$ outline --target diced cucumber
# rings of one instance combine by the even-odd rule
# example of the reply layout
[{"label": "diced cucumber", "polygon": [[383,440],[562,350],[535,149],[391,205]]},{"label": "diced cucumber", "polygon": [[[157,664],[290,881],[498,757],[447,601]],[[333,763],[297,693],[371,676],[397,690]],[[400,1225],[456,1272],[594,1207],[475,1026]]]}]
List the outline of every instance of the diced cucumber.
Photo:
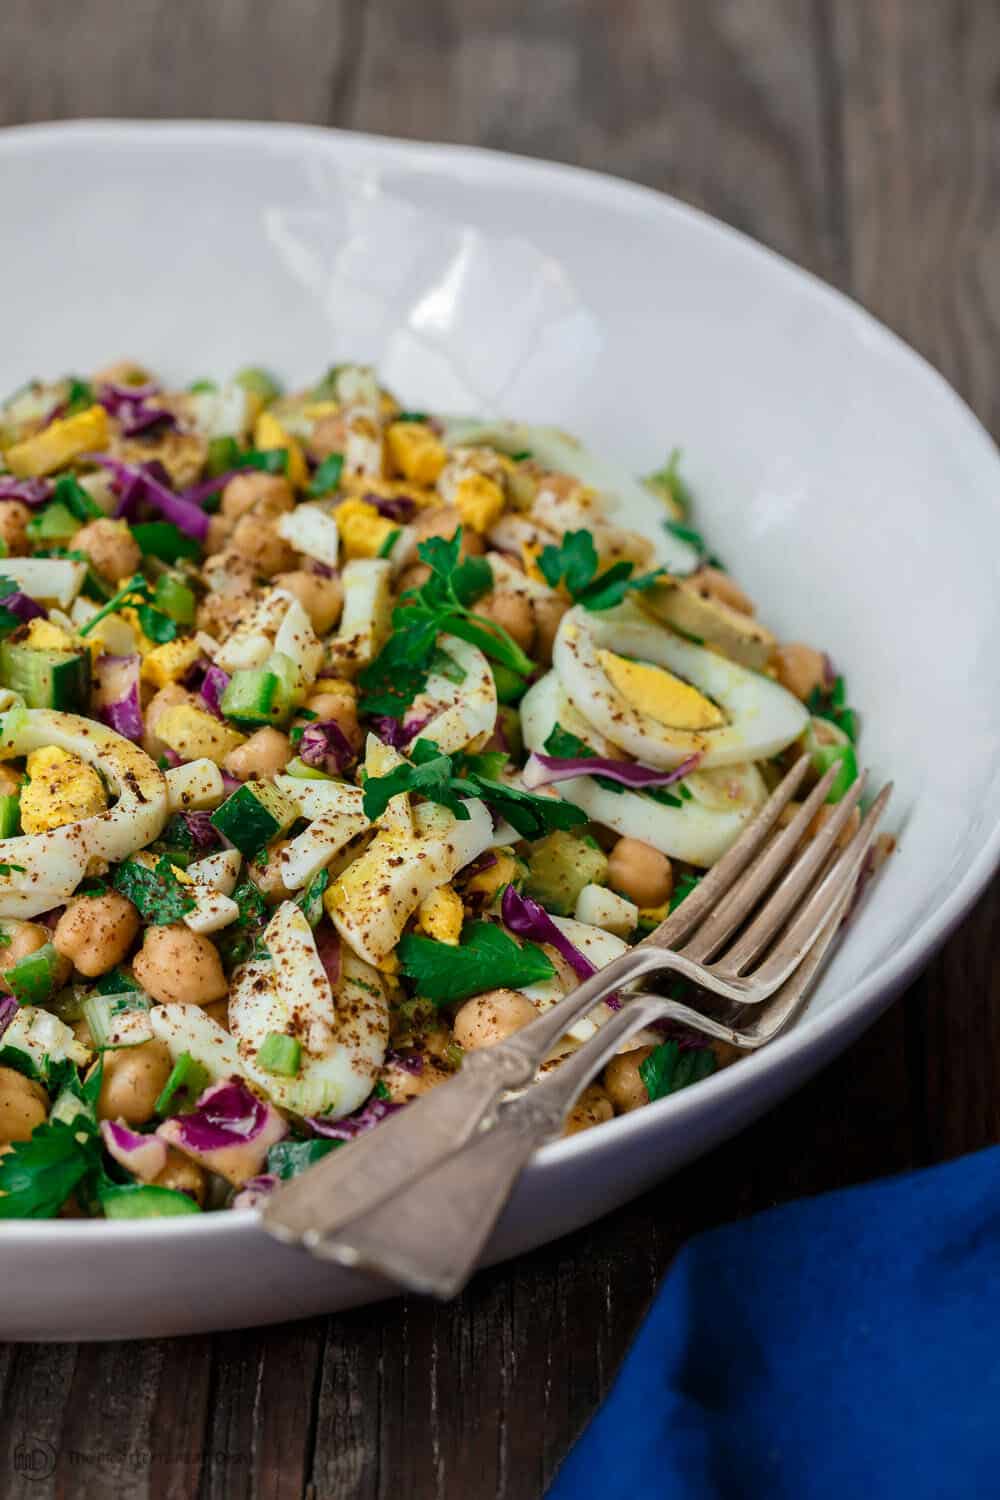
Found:
[{"label": "diced cucumber", "polygon": [[8,794],[0,796],[0,839],[4,839],[14,836],[18,833],[20,825],[20,796]]},{"label": "diced cucumber", "polygon": [[294,757],[287,765],[284,774],[297,779],[320,781],[328,781],[334,779],[329,773],[310,766],[298,757]]},{"label": "diced cucumber", "polygon": [[242,785],[209,816],[211,824],[246,856],[250,857],[286,832],[299,815],[296,805],[273,786],[264,782],[247,783]]},{"label": "diced cucumber", "polygon": [[282,394],[282,387],[273,375],[259,367],[248,367],[243,369],[233,377],[233,383],[240,386],[245,390],[258,397],[264,405],[268,405]]},{"label": "diced cucumber", "polygon": [[2,684],[21,696],[28,708],[47,708],[69,712],[85,712],[90,697],[90,659],[87,651],[34,650],[27,646],[8,640],[0,644],[0,678]]},{"label": "diced cucumber", "polygon": [[162,574],[157,581],[154,593],[154,605],[167,614],[169,618],[179,624],[186,625],[193,624],[195,619],[196,601],[195,594],[176,574]]},{"label": "diced cucumber", "polygon": [[223,714],[241,726],[253,728],[261,725],[278,723],[287,719],[292,711],[296,674],[294,666],[289,659],[278,653],[273,653],[263,667],[254,669],[241,669],[234,672],[223,694],[220,704]]},{"label": "diced cucumber", "polygon": [[80,527],[81,523],[64,504],[54,500],[31,517],[27,523],[26,530],[28,536],[34,543],[58,542],[72,536]]},{"label": "diced cucumber", "polygon": [[56,974],[61,964],[60,956],[50,941],[34,952],[18,960],[6,971],[5,978],[7,984],[21,1005],[43,1005],[55,989]]},{"label": "diced cucumber", "polygon": [[100,1200],[106,1219],[133,1219],[185,1215],[200,1212],[198,1204],[185,1194],[174,1190],[150,1185],[129,1184],[104,1188],[100,1193]]}]

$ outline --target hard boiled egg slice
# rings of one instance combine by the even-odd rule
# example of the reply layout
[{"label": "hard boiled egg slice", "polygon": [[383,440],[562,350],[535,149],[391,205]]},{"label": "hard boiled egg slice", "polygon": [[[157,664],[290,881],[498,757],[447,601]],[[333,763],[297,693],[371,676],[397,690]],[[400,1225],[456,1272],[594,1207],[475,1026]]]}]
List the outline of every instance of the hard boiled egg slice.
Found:
[{"label": "hard boiled egg slice", "polygon": [[425,690],[415,701],[407,713],[415,719],[423,717],[426,712],[432,715],[408,749],[419,739],[432,740],[444,754],[452,754],[467,747],[475,740],[491,735],[495,727],[498,709],[495,681],[486,656],[477,646],[449,634],[442,634],[438,639],[439,656],[436,668],[429,674]]},{"label": "hard boiled egg slice", "polygon": [[801,703],[772,679],[751,672],[652,623],[629,602],[612,611],[590,612],[577,605],[562,620],[554,648],[553,665],[571,702],[605,737],[648,766],[669,770],[696,753],[702,769],[768,758],[782,751],[803,732],[809,715]]},{"label": "hard boiled egg slice", "polygon": [[[711,866],[727,850],[767,797],[767,787],[757,767],[747,763],[692,773],[667,790],[679,799],[676,806],[628,789],[616,793],[589,776],[579,776],[554,784],[550,789],[583,809],[593,821],[622,835],[643,841],[667,855],[703,867]],[[544,753],[545,742],[556,723],[581,739],[600,754],[620,759],[620,753],[581,719],[554,671],[534,685],[521,703],[521,719],[525,745],[531,751]]]}]

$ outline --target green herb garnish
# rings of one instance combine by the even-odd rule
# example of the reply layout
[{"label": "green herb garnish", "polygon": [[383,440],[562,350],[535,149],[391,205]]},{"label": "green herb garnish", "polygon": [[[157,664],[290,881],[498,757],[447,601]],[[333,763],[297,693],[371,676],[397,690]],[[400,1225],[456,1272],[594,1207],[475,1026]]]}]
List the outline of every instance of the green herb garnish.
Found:
[{"label": "green herb garnish", "polygon": [[419,994],[439,1005],[459,1001],[492,988],[503,987],[519,988],[551,978],[556,970],[540,946],[526,942],[521,946],[499,926],[483,921],[468,926],[459,945],[453,946],[414,934],[405,934],[398,949],[403,973],[414,980]]},{"label": "green herb garnish", "polygon": [[344,460],[342,453],[331,453],[319,464],[307,488],[307,495],[318,497],[334,493],[338,488],[342,475]]},{"label": "green herb garnish", "polygon": [[555,589],[563,582],[573,602],[593,611],[602,611],[620,605],[630,590],[644,591],[656,585],[665,575],[663,568],[634,577],[634,563],[623,560],[616,563],[602,573],[598,573],[599,561],[593,537],[588,530],[566,532],[561,543],[545,546],[538,558],[538,565],[549,585]]},{"label": "green herb garnish", "polygon": [[709,1076],[716,1068],[715,1055],[709,1047],[693,1047],[682,1050],[677,1042],[671,1040],[661,1044],[638,1066],[650,1103]]},{"label": "green herb garnish", "polygon": [[133,859],[128,859],[117,866],[113,880],[114,888],[134,904],[145,921],[154,925],[164,925],[179,921],[195,907],[195,901],[177,879],[170,861],[166,855],[161,855],[153,869]]}]

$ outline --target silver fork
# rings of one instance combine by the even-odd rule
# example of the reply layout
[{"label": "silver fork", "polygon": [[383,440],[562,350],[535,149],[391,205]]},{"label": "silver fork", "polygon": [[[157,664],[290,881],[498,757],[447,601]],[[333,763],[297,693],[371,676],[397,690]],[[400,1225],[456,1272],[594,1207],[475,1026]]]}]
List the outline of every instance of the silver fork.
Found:
[{"label": "silver fork", "polygon": [[[597,972],[529,1025],[501,1044],[468,1053],[457,1076],[279,1189],[265,1204],[262,1220],[269,1232],[323,1254],[326,1241],[496,1123],[501,1099],[509,1091],[530,1084],[555,1043],[600,1000],[646,974],[674,969],[730,999],[757,1004],[780,989],[817,940],[857,879],[890,788],[880,794],[863,825],[844,851],[833,851],[861,791],[857,781],[818,836],[802,850],[801,838],[829,790],[835,771],[826,773],[786,827],[775,833],[776,824],[807,773],[807,757],[794,766],[738,840],[673,914],[641,943]],[[730,953],[710,965],[699,960],[714,957],[784,872],[784,876]],[[771,941],[775,945],[752,974],[745,972]]]},{"label": "silver fork", "polygon": [[623,1040],[650,1023],[664,1018],[750,1051],[772,1039],[798,1013],[832,943],[854,889],[848,888],[798,969],[763,1006],[756,1008],[747,1029],[737,1030],[663,996],[637,995],[570,1058],[528,1091],[499,1105],[494,1123],[388,1199],[384,1199],[334,1234],[310,1246],[316,1255],[348,1267],[376,1273],[406,1289],[446,1300],[458,1294],[475,1270],[490,1235],[523,1169],[538,1148],[559,1133],[567,1113],[595,1073],[617,1053]]}]

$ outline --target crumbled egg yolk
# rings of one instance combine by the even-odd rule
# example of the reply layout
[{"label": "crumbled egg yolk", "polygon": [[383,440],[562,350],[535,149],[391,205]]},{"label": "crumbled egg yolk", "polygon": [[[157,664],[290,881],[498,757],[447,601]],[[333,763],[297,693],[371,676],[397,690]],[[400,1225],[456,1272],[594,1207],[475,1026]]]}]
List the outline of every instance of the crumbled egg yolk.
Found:
[{"label": "crumbled egg yolk", "polygon": [[55,746],[47,746],[31,752],[27,758],[26,767],[29,778],[21,793],[20,812],[22,829],[25,834],[39,833],[54,829],[104,811],[107,806],[107,798],[101,778],[94,769],[77,756]]},{"label": "crumbled egg yolk", "polygon": [[427,936],[448,945],[458,946],[464,917],[463,903],[451,885],[445,884],[435,889],[423,900],[418,908],[417,917],[418,926]]},{"label": "crumbled egg yolk", "polygon": [[46,619],[36,618],[29,622],[28,633],[23,643],[32,650],[45,651],[51,650],[60,651],[71,651],[76,649],[77,641],[73,635],[58,625]]},{"label": "crumbled egg yolk", "polygon": [[719,727],[727,722],[719,708],[692,686],[662,668],[630,660],[605,649],[597,653],[602,670],[620,695],[631,706],[669,729],[701,730]]},{"label": "crumbled egg yolk", "polygon": [[264,410],[256,419],[254,430],[254,443],[259,450],[266,451],[285,449],[288,453],[287,477],[294,488],[301,489],[307,485],[309,478],[309,469],[300,444],[286,429],[274,414]]},{"label": "crumbled egg yolk", "polygon": [[393,531],[398,530],[398,526],[380,515],[375,507],[363,499],[353,498],[341,503],[334,513],[342,546],[348,559],[377,557],[381,549]]},{"label": "crumbled egg yolk", "polygon": [[406,478],[422,485],[433,485],[442,471],[447,458],[445,446],[427,424],[416,422],[394,422],[386,430],[386,439],[389,455],[394,465]]},{"label": "crumbled egg yolk", "polygon": [[155,735],[184,761],[207,758],[219,765],[228,753],[244,742],[246,737],[208,712],[187,704],[180,704],[169,708],[156,720]]},{"label": "crumbled egg yolk", "polygon": [[17,478],[41,477],[64,467],[82,453],[105,450],[111,437],[107,414],[102,406],[96,405],[72,416],[54,421],[40,432],[7,449],[5,455],[6,465]]},{"label": "crumbled egg yolk", "polygon": [[476,473],[469,473],[459,480],[455,486],[453,500],[461,518],[462,524],[479,533],[484,533],[498,520],[505,507],[504,495],[500,485],[485,475]]},{"label": "crumbled egg yolk", "polygon": [[465,882],[464,889],[467,896],[483,895],[492,898],[503,888],[513,881],[518,871],[518,862],[510,851],[505,849],[497,849],[495,853],[494,863],[478,871]]},{"label": "crumbled egg yolk", "polygon": [[154,647],[144,657],[141,668],[141,678],[160,688],[183,677],[195,664],[201,655],[201,648],[195,636],[184,639],[176,639]]}]

